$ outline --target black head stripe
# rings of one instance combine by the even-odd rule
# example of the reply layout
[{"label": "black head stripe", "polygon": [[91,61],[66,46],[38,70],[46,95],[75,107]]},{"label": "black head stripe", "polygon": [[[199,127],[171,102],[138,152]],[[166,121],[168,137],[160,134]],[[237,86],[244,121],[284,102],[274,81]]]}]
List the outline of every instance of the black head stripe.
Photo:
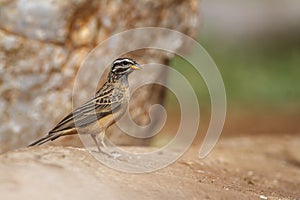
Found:
[{"label": "black head stripe", "polygon": [[117,65],[115,66],[114,66],[112,70],[114,73],[121,74],[124,72],[126,72],[129,68],[122,65]]},{"label": "black head stripe", "polygon": [[124,76],[129,74],[134,70],[130,67],[133,65],[134,65],[138,64],[133,60],[129,58],[118,58],[120,59],[116,59],[112,64],[112,66],[110,74],[108,78],[110,81],[114,81],[119,79]]}]

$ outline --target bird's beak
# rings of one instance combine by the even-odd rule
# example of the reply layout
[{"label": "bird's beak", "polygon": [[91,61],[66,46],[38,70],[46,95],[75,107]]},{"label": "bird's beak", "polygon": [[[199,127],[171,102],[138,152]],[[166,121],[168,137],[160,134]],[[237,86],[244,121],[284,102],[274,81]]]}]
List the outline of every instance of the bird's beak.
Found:
[{"label": "bird's beak", "polygon": [[136,64],[137,65],[131,65],[131,69],[136,70],[140,70],[141,69],[140,65]]}]

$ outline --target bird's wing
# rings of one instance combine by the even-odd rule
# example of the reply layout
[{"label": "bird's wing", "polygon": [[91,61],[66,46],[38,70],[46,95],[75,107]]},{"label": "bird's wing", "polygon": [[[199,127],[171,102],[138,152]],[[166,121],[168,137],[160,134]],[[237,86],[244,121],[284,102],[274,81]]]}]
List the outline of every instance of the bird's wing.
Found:
[{"label": "bird's wing", "polygon": [[81,106],[76,109],[56,125],[49,133],[50,134],[61,131],[63,131],[77,127],[84,127],[110,114],[115,112],[120,109],[124,100],[124,95],[123,91],[119,91],[115,89],[109,89],[105,92],[97,93],[97,96],[96,96],[85,103]]}]

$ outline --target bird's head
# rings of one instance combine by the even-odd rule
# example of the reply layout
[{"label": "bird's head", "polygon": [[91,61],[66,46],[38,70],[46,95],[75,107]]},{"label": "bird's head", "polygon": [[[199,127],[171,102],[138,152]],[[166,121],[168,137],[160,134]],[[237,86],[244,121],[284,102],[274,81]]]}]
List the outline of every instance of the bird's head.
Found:
[{"label": "bird's head", "polygon": [[112,64],[111,70],[108,77],[109,80],[118,80],[123,77],[126,77],[131,73],[136,70],[137,70],[141,69],[140,65],[135,61],[129,58],[117,58]]}]

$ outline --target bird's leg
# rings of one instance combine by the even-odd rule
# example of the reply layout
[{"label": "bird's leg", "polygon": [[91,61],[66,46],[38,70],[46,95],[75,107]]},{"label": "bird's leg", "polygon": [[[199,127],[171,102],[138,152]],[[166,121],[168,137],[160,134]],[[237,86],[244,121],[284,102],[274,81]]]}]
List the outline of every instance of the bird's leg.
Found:
[{"label": "bird's leg", "polygon": [[100,132],[100,134],[98,136],[102,145],[104,148],[105,149],[107,150],[108,148],[105,142],[105,132],[104,131]]},{"label": "bird's leg", "polygon": [[[121,156],[122,155],[118,152],[110,152],[108,149],[107,145],[105,143],[105,138],[106,140],[105,133],[103,130],[102,132],[99,133],[101,134],[91,134],[91,136],[95,143],[98,149],[98,152],[106,155],[115,159]],[[101,143],[101,147],[103,147],[101,150],[100,145]]]},{"label": "bird's leg", "polygon": [[93,140],[96,145],[96,147],[97,147],[99,152],[103,152],[100,147],[100,145],[97,138],[97,134],[91,134],[91,136]]},{"label": "bird's leg", "polygon": [[102,145],[104,147],[105,151],[107,151],[110,156],[114,158],[117,158],[121,156],[121,154],[119,152],[115,151],[110,151],[108,146],[106,145],[105,140],[106,139],[107,139],[105,135],[105,131],[101,131],[103,132],[99,132],[101,133],[98,135]]},{"label": "bird's leg", "polygon": [[106,146],[104,139],[105,141],[105,132],[103,131],[101,132],[99,133],[101,134],[91,134],[91,136],[95,143],[97,147],[99,153],[102,153],[107,155],[111,157],[112,155],[106,150],[108,149],[107,144]]}]

